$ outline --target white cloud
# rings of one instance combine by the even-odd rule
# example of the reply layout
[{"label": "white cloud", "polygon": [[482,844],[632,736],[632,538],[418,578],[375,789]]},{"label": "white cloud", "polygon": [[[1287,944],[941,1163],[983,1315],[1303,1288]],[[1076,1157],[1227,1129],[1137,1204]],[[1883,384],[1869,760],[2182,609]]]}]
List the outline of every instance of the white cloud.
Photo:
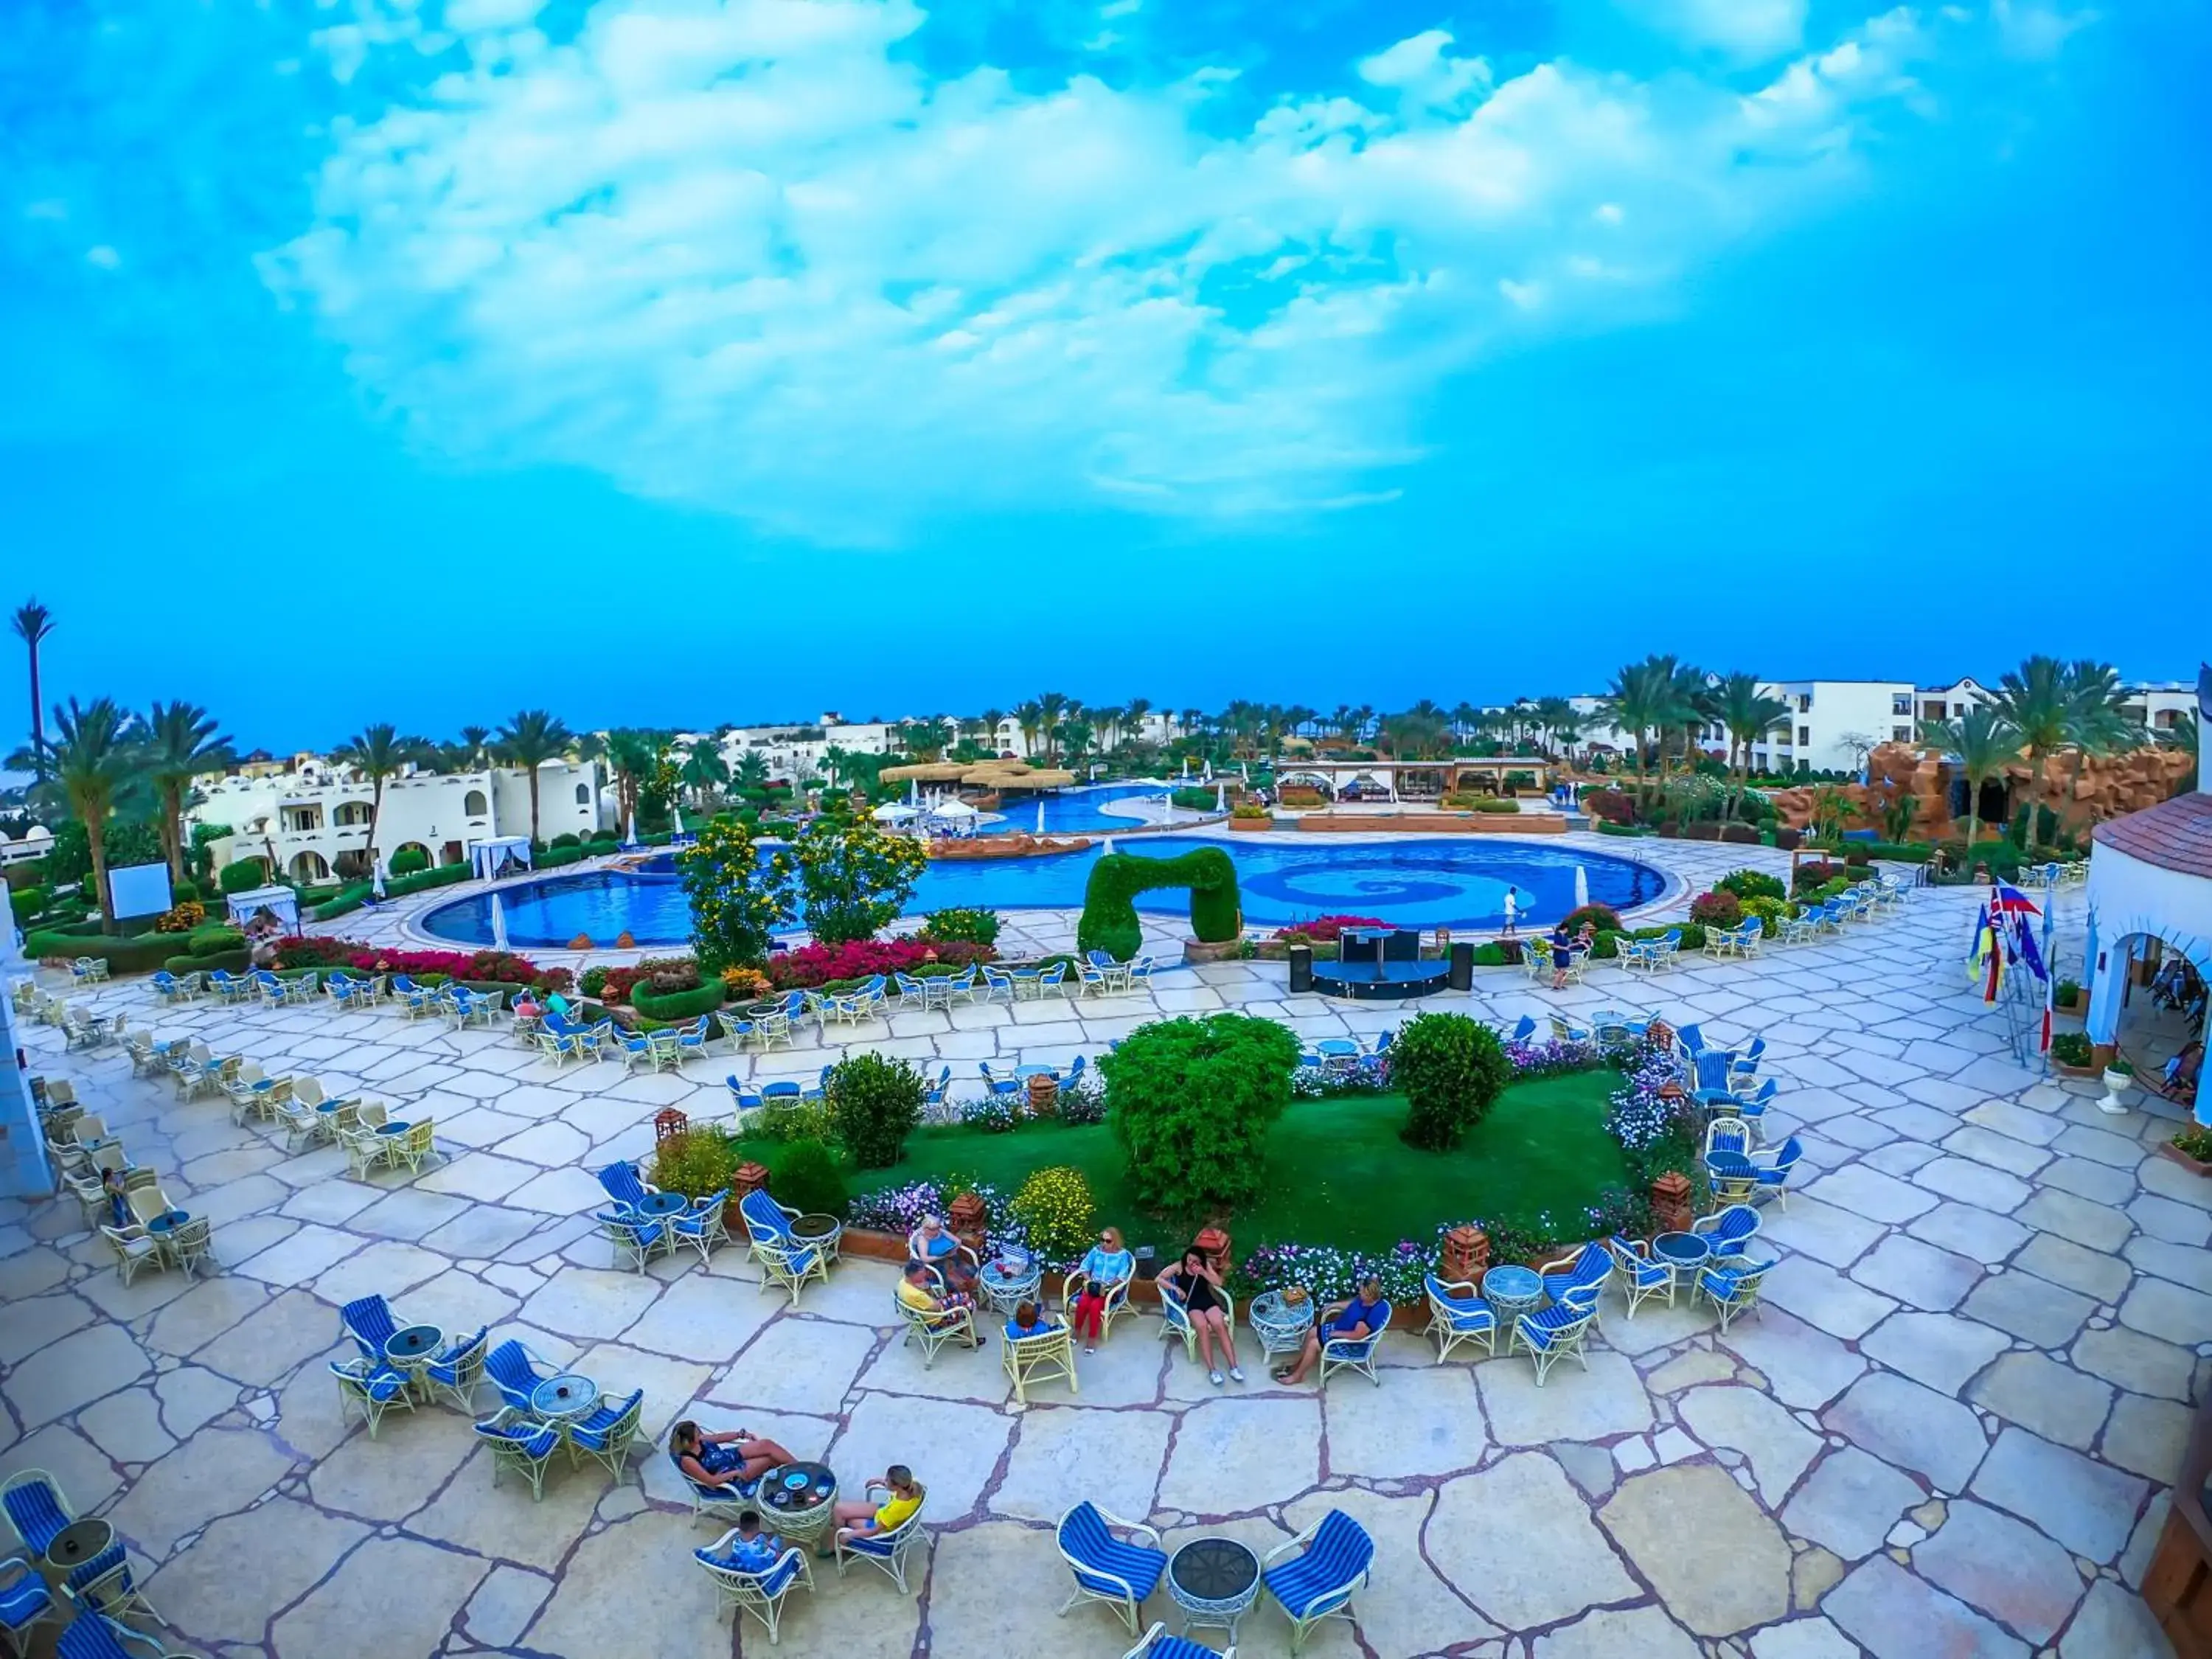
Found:
[{"label": "white cloud", "polygon": [[2100,21],[2100,13],[2087,8],[2064,13],[2053,5],[2037,3],[2035,0],[1992,0],[1991,13],[2008,53],[2023,58],[2047,58],[2057,55],[2071,34]]},{"label": "white cloud", "polygon": [[1647,83],[1554,61],[1497,84],[1439,30],[1413,37],[1357,66],[1371,94],[1287,102],[1230,137],[1194,119],[1224,76],[1205,70],[1171,88],[1115,89],[1083,75],[1039,91],[990,68],[933,82],[899,48],[922,21],[911,0],[608,1],[573,40],[441,76],[422,99],[340,131],[316,187],[317,222],[267,261],[270,282],[315,311],[360,379],[428,447],[483,463],[590,467],[637,491],[824,541],[889,541],[917,520],[981,507],[1103,500],[1151,512],[1225,514],[1310,510],[1365,498],[1380,474],[1422,452],[1413,412],[1441,380],[1528,330],[1589,326],[1663,304],[1678,272],[1848,179],[1859,131],[1913,86],[1908,66],[1933,44],[1905,13],[1879,18],[1776,73],[1755,95],[1680,74]]},{"label": "white cloud", "polygon": [[1808,9],[1808,0],[1618,0],[1620,9],[1644,23],[1700,49],[1713,49],[1745,63],[1765,62],[1798,49],[1803,42]]},{"label": "white cloud", "polygon": [[95,245],[87,250],[84,256],[86,262],[99,269],[112,271],[119,268],[122,262],[118,252],[109,245]]}]

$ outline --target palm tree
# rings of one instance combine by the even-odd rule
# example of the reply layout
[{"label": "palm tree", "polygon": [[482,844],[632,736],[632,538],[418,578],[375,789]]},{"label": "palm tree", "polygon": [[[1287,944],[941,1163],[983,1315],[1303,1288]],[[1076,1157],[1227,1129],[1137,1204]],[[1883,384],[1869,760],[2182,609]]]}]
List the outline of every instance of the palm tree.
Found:
[{"label": "palm tree", "polygon": [[112,929],[114,921],[105,842],[106,823],[118,793],[138,775],[143,763],[142,736],[134,717],[104,696],[84,707],[72,697],[65,707],[54,708],[58,737],[51,750],[49,775],[86,830],[93,878],[105,927]]},{"label": "palm tree", "polygon": [[763,790],[769,781],[770,772],[767,761],[757,750],[747,750],[740,755],[732,774],[732,782],[738,789]]},{"label": "palm tree", "polygon": [[487,745],[492,734],[489,727],[480,726],[466,726],[460,730],[460,744],[471,764],[482,765],[487,757]]},{"label": "palm tree", "polygon": [[378,861],[378,834],[382,796],[387,780],[402,774],[409,765],[425,763],[434,748],[426,738],[400,735],[392,723],[372,724],[345,741],[333,753],[332,758],[349,766],[372,785],[372,811],[365,848],[372,870]]},{"label": "palm tree", "polygon": [[1752,750],[1790,711],[1790,705],[1781,699],[1762,694],[1756,675],[1738,671],[1723,676],[1714,692],[1717,717],[1727,733],[1731,777],[1741,789],[1747,783]]},{"label": "palm tree", "polygon": [[534,843],[538,838],[539,816],[539,767],[566,754],[574,737],[559,719],[544,709],[524,709],[515,713],[496,735],[497,750],[501,760],[526,770],[531,806],[531,837]]},{"label": "palm tree", "polygon": [[730,769],[723,758],[719,746],[712,738],[701,738],[690,745],[680,773],[682,782],[693,791],[695,798],[702,801],[710,789],[718,789],[726,785],[730,779]]},{"label": "palm tree", "polygon": [[161,839],[174,881],[185,879],[184,836],[181,821],[185,793],[194,776],[234,764],[234,757],[229,740],[220,733],[215,719],[203,708],[180,701],[154,704],[146,721],[148,772],[159,793]]},{"label": "palm tree", "polygon": [[1035,702],[1039,713],[1038,725],[1044,741],[1046,759],[1050,763],[1055,753],[1054,730],[1068,714],[1068,699],[1065,695],[1055,691],[1040,693]]},{"label": "palm tree", "polygon": [[1980,828],[1979,809],[1982,787],[1988,780],[2002,775],[2008,765],[2018,758],[2021,744],[2019,732],[1994,706],[1975,706],[1951,721],[1923,721],[1922,740],[1941,745],[1948,754],[1956,756],[1968,787],[1968,826],[1966,840],[1969,860]]},{"label": "palm tree", "polygon": [[[1545,734],[1547,752],[1555,754],[1559,744],[1563,741],[1570,747],[1578,736],[1578,715],[1572,704],[1564,697],[1553,696],[1539,698],[1532,712],[1532,717],[1539,730]],[[1483,717],[1479,710],[1474,726],[1478,732],[1483,724]]]},{"label": "palm tree", "polygon": [[1006,712],[995,708],[985,709],[978,719],[982,729],[981,741],[987,752],[994,757],[1000,753],[1000,729],[1006,716]]},{"label": "palm tree", "polygon": [[1146,738],[1146,720],[1154,708],[1150,700],[1143,697],[1134,697],[1127,702],[1121,712],[1122,719],[1127,729],[1124,734],[1124,741],[1128,732],[1133,732],[1139,741],[1143,742]]},{"label": "palm tree", "polygon": [[1641,663],[1627,665],[1618,670],[1606,696],[1608,716],[1614,727],[1632,736],[1638,798],[1640,804],[1646,797],[1646,733],[1662,732],[1676,720],[1676,665],[1674,657],[1654,654]]},{"label": "palm tree", "polygon": [[43,733],[40,645],[54,629],[50,611],[33,598],[17,609],[13,618],[14,631],[25,641],[28,659],[29,691],[33,724],[31,728],[33,770],[41,781],[48,774],[46,744]]},{"label": "palm tree", "polygon": [[2065,667],[2055,658],[2038,653],[2027,659],[2017,671],[2006,671],[1993,696],[1992,707],[2017,733],[2019,743],[2027,749],[2029,763],[2027,845],[2032,850],[2037,842],[2038,822],[2044,802],[2043,777],[2045,760],[2067,743],[2073,696]]}]

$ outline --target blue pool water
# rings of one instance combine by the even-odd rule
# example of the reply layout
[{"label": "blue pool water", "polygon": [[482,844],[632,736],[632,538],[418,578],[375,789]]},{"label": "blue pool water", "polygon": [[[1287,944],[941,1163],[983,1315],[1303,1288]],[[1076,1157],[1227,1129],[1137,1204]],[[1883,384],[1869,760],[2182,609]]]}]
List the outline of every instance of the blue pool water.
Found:
[{"label": "blue pool water", "polygon": [[[1247,924],[1272,928],[1329,914],[1356,914],[1400,925],[1481,929],[1502,923],[1505,886],[1518,887],[1523,925],[1548,924],[1573,906],[1577,865],[1585,872],[1590,901],[1623,909],[1658,899],[1666,883],[1660,872],[1629,860],[1529,842],[1459,838],[1370,843],[1277,844],[1147,835],[1121,842],[1118,850],[1164,857],[1200,846],[1223,846],[1237,865]],[[510,943],[518,947],[562,947],[580,933],[605,945],[626,930],[641,946],[678,945],[690,938],[689,905],[671,860],[663,856],[637,870],[557,876],[501,888]],[[1091,868],[1101,848],[1046,857],[933,863],[906,911],[913,915],[954,906],[1001,909],[1079,907]],[[457,943],[480,946],[491,938],[489,897],[480,894],[437,908],[423,920],[426,931]],[[1139,897],[1139,908],[1158,914],[1186,914],[1188,895],[1167,890]]]}]

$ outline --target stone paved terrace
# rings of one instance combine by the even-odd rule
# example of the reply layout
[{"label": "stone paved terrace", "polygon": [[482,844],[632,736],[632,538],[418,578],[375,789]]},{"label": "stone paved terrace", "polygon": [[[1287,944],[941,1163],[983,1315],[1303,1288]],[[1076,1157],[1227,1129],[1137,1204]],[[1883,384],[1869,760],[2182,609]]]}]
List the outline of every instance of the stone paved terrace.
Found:
[{"label": "stone paved terrace", "polygon": [[[1025,1414],[1012,1412],[995,1352],[948,1351],[927,1371],[888,1324],[890,1269],[849,1261],[795,1311],[757,1289],[738,1249],[617,1273],[589,1223],[599,1163],[646,1152],[659,1107],[720,1109],[720,1075],[623,1079],[614,1065],[556,1073],[499,1034],[306,1012],[178,1011],[154,1024],[435,1119],[447,1159],[419,1176],[350,1180],[333,1149],[288,1156],[270,1132],[131,1077],[112,1049],[64,1056],[52,1030],[32,1030],[33,1071],[68,1078],[187,1207],[214,1218],[222,1273],[199,1283],[149,1273],[125,1290],[70,1201],[0,1205],[0,1468],[44,1468],[131,1540],[178,1647],[222,1656],[764,1654],[757,1626],[732,1635],[688,1550],[714,1535],[683,1506],[664,1457],[641,1454],[623,1481],[558,1468],[538,1504],[512,1481],[498,1490],[462,1416],[437,1407],[391,1419],[377,1441],[343,1419],[323,1361],[341,1355],[337,1304],[373,1289],[449,1331],[486,1323],[617,1388],[643,1386],[655,1436],[679,1414],[761,1431],[855,1479],[904,1459],[929,1483],[934,1544],[910,1596],[870,1572],[796,1598],[777,1651],[796,1659],[1121,1655],[1129,1642],[1103,1608],[1054,1617],[1066,1591],[1048,1523],[1078,1496],[1183,1537],[1210,1530],[1270,1544],[1339,1506],[1368,1526],[1381,1550],[1358,1626],[1317,1636],[1311,1654],[1560,1659],[2057,1655],[2121,1659],[2168,1651],[2136,1598],[2212,1337],[2212,1189],[2153,1152],[2161,1119],[2100,1115],[2091,1087],[2016,1070],[1960,968],[1971,895],[1929,891],[1896,917],[1750,964],[1694,963],[1650,988],[1607,967],[1557,1000],[1504,972],[1442,1004],[1493,1015],[1613,1002],[1701,1020],[1724,1041],[1759,1030],[1808,1146],[1807,1184],[1765,1227],[1782,1255],[1764,1316],[1718,1338],[1711,1315],[1650,1304],[1632,1322],[1610,1296],[1587,1375],[1568,1365],[1539,1392],[1523,1358],[1435,1365],[1415,1335],[1387,1338],[1382,1387],[1340,1376],[1324,1396],[1254,1382],[1217,1392],[1141,1319],[1082,1364],[1079,1397],[1048,1385]],[[1145,1000],[897,1016],[886,1046],[919,1057],[1060,1059],[1163,1011],[1231,1006],[1275,1012],[1311,1035],[1399,1017],[1285,997],[1277,964],[1177,971]],[[1741,850],[1644,845],[1695,878],[1744,860]],[[1248,1616],[1241,1652],[1286,1652],[1279,1613]],[[803,1049],[740,1067],[762,1076],[810,1073],[825,1055]],[[96,1000],[145,1017],[143,991],[126,984]]]}]

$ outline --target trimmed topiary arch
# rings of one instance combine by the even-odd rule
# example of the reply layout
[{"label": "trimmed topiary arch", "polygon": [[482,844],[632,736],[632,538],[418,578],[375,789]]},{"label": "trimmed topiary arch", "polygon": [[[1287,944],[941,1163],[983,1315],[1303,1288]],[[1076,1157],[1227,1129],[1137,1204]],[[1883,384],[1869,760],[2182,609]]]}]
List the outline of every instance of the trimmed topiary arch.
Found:
[{"label": "trimmed topiary arch", "polygon": [[1133,901],[1139,893],[1181,886],[1190,890],[1190,919],[1194,937],[1201,943],[1219,943],[1237,939],[1243,928],[1241,904],[1234,864],[1226,852],[1216,848],[1201,848],[1167,859],[1119,853],[1102,856],[1091,872],[1076,940],[1079,951],[1103,950],[1120,961],[1135,957],[1142,945],[1141,927]]}]

